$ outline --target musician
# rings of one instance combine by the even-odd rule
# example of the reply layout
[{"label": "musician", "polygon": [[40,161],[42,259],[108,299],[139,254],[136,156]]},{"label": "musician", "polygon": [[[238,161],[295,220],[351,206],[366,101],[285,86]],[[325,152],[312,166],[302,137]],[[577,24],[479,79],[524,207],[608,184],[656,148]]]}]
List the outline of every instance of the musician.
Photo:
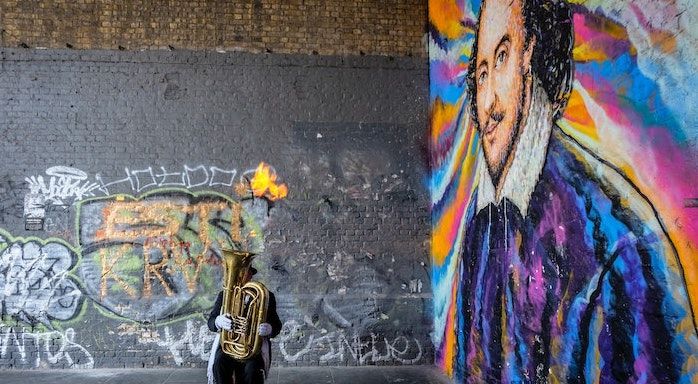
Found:
[{"label": "musician", "polygon": [[[211,372],[216,384],[229,384],[234,375],[234,384],[262,384],[269,369],[271,358],[271,344],[269,340],[280,334],[282,323],[277,313],[275,295],[270,291],[266,321],[260,324],[256,332],[263,337],[262,347],[260,353],[246,360],[237,360],[221,351],[220,343],[216,342],[216,348]],[[213,332],[219,332],[223,330],[231,330],[232,322],[229,314],[221,314],[223,295],[222,290],[218,295],[208,320],[208,327]],[[250,267],[242,284],[248,283],[257,272],[254,267]]]}]

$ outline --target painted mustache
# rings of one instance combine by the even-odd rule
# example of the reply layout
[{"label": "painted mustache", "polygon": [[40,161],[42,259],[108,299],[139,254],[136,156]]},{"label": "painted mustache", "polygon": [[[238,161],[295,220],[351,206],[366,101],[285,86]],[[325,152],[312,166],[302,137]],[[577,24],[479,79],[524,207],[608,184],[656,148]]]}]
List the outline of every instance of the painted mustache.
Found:
[{"label": "painted mustache", "polygon": [[500,112],[495,112],[491,113],[486,125],[484,134],[489,134],[491,133],[497,128],[498,124],[502,121],[504,117],[504,113]]}]

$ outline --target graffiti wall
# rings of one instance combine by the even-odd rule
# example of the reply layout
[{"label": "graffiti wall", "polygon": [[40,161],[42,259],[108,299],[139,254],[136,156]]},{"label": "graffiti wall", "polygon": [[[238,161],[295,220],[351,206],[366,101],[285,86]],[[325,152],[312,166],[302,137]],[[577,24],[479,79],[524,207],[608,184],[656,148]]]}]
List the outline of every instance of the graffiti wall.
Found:
[{"label": "graffiti wall", "polygon": [[[137,196],[126,194],[110,194],[102,188],[102,196],[88,197],[97,186],[86,180],[87,173],[72,167],[54,166],[47,169],[48,182],[41,176],[26,178],[28,192],[25,198],[25,220],[47,219],[46,208],[52,205],[68,206],[75,214],[75,243],[56,237],[15,237],[6,230],[0,231],[0,285],[2,289],[3,339],[0,351],[4,357],[20,355],[19,366],[94,368],[94,359],[88,348],[75,342],[76,330],[71,325],[95,320],[88,313],[91,307],[106,319],[119,321],[118,335],[132,335],[138,329],[140,339],[166,347],[178,344],[170,327],[165,327],[162,339],[157,331],[138,326],[144,324],[171,323],[175,319],[187,319],[185,335],[192,333],[193,321],[211,308],[222,281],[221,249],[242,249],[261,254],[264,250],[262,226],[271,218],[268,214],[255,215],[254,203],[267,205],[287,196],[287,185],[277,181],[278,176],[272,167],[261,162],[259,167],[229,180],[230,195],[214,191],[192,192],[186,183],[183,188],[159,188]],[[214,335],[201,325],[197,339],[186,344],[195,355],[207,358]],[[177,348],[172,355],[175,363],[183,363]]]},{"label": "graffiti wall", "polygon": [[436,362],[458,382],[693,382],[698,381],[696,320],[698,269],[698,211],[695,204],[698,193],[698,118],[693,90],[698,83],[695,41],[697,32],[691,20],[698,9],[691,1],[484,0],[480,1],[429,0],[430,111],[430,183],[432,214],[432,266]]},{"label": "graffiti wall", "polygon": [[420,153],[426,119],[427,71],[419,59],[362,58],[175,52],[105,52],[21,50],[0,50],[0,152],[4,160],[0,177],[0,368],[111,368],[170,366],[206,367],[215,336],[206,323],[222,282],[221,248],[255,251],[256,278],[274,292],[283,329],[273,341],[273,365],[376,365],[431,364],[435,353],[428,336],[431,329],[431,297],[428,260],[428,193],[423,184],[425,173]]}]

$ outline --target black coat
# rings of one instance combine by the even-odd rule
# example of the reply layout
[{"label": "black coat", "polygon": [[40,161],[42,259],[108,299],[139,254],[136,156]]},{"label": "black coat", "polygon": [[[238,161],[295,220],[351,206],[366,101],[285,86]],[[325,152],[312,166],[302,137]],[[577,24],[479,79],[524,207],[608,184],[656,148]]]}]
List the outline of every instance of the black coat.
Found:
[{"label": "black coat", "polygon": [[[277,313],[275,295],[271,292],[269,292],[269,299],[267,313],[267,317],[265,322],[270,324],[272,328],[272,333],[267,337],[274,338],[281,332],[282,327],[282,323]],[[215,323],[216,318],[220,313],[222,304],[223,292],[221,291],[218,295],[213,308],[208,319],[208,327],[213,332],[218,332]]]}]

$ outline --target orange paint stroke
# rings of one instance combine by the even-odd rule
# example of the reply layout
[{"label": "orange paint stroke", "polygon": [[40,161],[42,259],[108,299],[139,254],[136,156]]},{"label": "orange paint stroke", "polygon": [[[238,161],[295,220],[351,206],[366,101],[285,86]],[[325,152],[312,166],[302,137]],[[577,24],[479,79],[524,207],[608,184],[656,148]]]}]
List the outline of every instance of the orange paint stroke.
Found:
[{"label": "orange paint stroke", "polygon": [[443,367],[445,372],[449,377],[453,377],[456,346],[456,308],[459,279],[456,275],[454,279],[452,288],[450,304],[448,310],[446,326],[445,325]]},{"label": "orange paint stroke", "polygon": [[664,53],[668,55],[672,54],[676,51],[677,43],[676,36],[669,32],[661,30],[657,30],[650,33],[650,39],[653,45],[657,46]]},{"label": "orange paint stroke", "polygon": [[444,132],[454,123],[461,105],[453,104],[446,104],[438,97],[434,102],[431,111],[430,121],[432,142],[435,146]]},{"label": "orange paint stroke", "polygon": [[577,90],[572,90],[569,101],[566,109],[564,115],[565,120],[576,130],[581,134],[595,141],[599,141],[598,133],[595,122],[589,113],[587,108],[581,95]]},{"label": "orange paint stroke", "polygon": [[273,169],[268,164],[261,162],[258,166],[252,179],[250,182],[250,186],[253,192],[254,196],[267,198],[272,201],[278,200],[286,197],[288,193],[287,185],[282,183],[277,184],[277,175]]},{"label": "orange paint stroke", "polygon": [[459,38],[464,35],[466,31],[461,22],[462,16],[462,12],[455,1],[449,0],[429,0],[428,6],[429,8],[429,19],[431,23],[439,32],[441,36],[454,40]]},{"label": "orange paint stroke", "polygon": [[464,145],[458,148],[454,161],[462,166],[458,171],[460,175],[453,203],[446,208],[435,224],[432,236],[431,249],[435,265],[442,265],[446,258],[453,248],[461,220],[466,207],[470,202],[473,186],[472,179],[466,175],[475,175],[475,168],[477,161],[477,157],[470,154],[474,154],[473,147],[476,143],[474,139],[475,131],[474,127],[470,125],[466,133],[467,137],[465,141],[468,145]]}]

